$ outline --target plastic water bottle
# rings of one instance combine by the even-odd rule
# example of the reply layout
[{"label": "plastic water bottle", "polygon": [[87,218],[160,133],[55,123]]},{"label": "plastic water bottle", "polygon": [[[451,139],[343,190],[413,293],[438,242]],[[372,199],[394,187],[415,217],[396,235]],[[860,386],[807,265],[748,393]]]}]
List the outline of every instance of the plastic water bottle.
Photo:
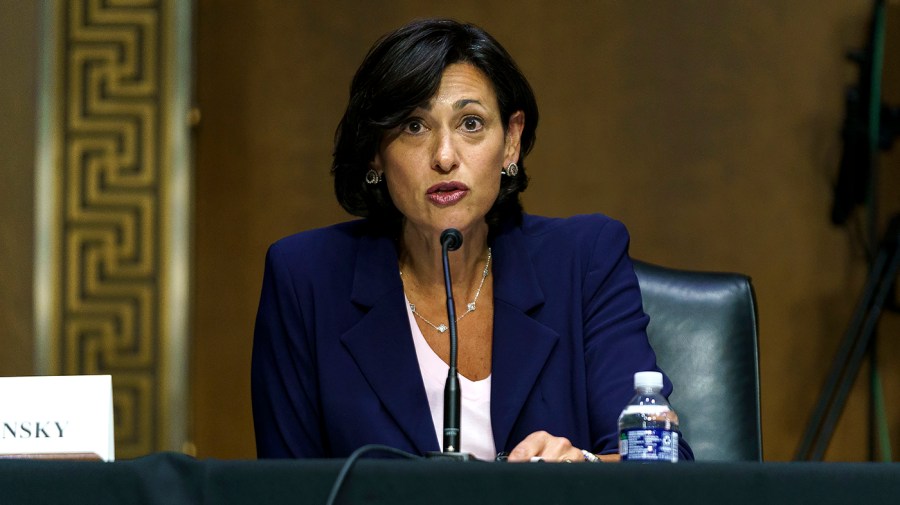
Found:
[{"label": "plastic water bottle", "polygon": [[653,371],[635,373],[634,378],[635,395],[629,402],[619,417],[619,453],[623,461],[649,461],[678,462],[678,444],[679,436],[677,415],[661,392],[663,385],[662,373]]}]

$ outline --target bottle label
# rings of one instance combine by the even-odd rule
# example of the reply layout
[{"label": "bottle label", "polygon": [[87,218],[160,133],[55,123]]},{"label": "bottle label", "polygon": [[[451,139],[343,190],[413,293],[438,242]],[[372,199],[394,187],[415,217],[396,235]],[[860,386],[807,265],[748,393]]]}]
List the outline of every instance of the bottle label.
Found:
[{"label": "bottle label", "polygon": [[667,405],[650,405],[639,404],[635,405],[627,405],[622,413],[623,415],[636,414],[663,414],[668,412],[672,409]]},{"label": "bottle label", "polygon": [[678,432],[657,428],[637,428],[624,431],[620,434],[619,449],[622,461],[655,461],[678,462]]}]

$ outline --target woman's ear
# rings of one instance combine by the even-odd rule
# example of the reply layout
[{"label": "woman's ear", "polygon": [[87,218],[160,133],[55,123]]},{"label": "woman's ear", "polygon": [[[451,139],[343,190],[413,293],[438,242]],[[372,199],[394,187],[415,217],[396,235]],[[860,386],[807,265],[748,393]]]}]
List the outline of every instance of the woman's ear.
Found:
[{"label": "woman's ear", "polygon": [[521,144],[521,136],[524,129],[525,119],[524,112],[520,110],[511,115],[506,130],[505,152],[504,167],[511,163],[517,163],[519,159]]},{"label": "woman's ear", "polygon": [[384,174],[383,173],[383,168],[380,153],[376,152],[372,160],[369,164],[369,168],[373,170],[380,175]]}]

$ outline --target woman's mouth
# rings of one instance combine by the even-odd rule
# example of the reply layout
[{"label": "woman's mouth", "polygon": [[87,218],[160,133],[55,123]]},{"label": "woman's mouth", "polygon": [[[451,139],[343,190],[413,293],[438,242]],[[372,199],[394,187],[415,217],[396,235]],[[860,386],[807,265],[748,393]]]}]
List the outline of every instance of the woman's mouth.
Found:
[{"label": "woman's mouth", "polygon": [[461,182],[452,181],[450,182],[445,182],[433,185],[426,191],[426,197],[434,204],[440,206],[448,206],[454,204],[466,196],[469,192],[469,188]]}]

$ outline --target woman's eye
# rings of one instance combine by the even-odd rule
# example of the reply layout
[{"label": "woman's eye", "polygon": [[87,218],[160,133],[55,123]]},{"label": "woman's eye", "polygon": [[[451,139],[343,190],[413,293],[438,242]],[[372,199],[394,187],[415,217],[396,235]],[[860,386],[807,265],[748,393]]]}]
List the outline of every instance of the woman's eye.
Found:
[{"label": "woman's eye", "polygon": [[415,120],[410,120],[405,123],[403,127],[403,131],[409,133],[413,134],[417,134],[421,132],[424,128],[422,122],[414,119]]},{"label": "woman's eye", "polygon": [[481,130],[483,126],[482,120],[477,117],[471,116],[464,118],[462,123],[463,129],[469,132],[473,132]]}]

